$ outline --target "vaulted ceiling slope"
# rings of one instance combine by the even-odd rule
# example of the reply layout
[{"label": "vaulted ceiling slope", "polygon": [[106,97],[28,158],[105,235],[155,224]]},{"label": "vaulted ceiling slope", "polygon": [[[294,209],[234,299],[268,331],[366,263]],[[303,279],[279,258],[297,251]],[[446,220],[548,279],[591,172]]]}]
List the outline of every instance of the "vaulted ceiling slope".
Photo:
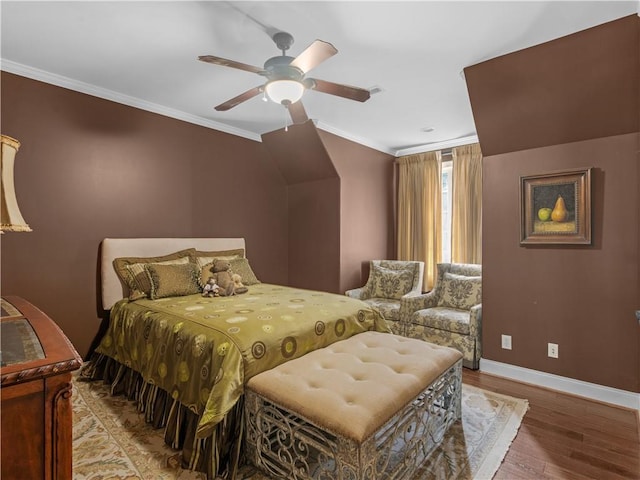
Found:
[{"label": "vaulted ceiling slope", "polygon": [[282,128],[292,121],[282,105],[261,101],[261,95],[221,113],[213,107],[265,82],[255,73],[197,61],[199,55],[214,55],[261,67],[268,58],[281,54],[269,36],[276,31],[288,31],[296,40],[287,54],[295,57],[317,38],[332,43],[339,52],[312,70],[312,77],[373,90],[370,100],[362,103],[314,91],[306,91],[303,100],[306,112],[319,128],[393,155],[433,149],[474,141],[476,133],[462,70],[466,67],[638,12],[638,1],[503,1],[319,2],[125,1],[15,2],[1,1],[1,65],[4,70],[259,141],[262,134]]}]

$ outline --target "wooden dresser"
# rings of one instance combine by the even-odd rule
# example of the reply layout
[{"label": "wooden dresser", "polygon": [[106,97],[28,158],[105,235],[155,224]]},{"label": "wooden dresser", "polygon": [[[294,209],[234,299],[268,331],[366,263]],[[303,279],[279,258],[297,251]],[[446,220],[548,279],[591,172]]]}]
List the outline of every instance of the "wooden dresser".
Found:
[{"label": "wooden dresser", "polygon": [[0,476],[3,480],[16,479],[50,479],[67,480],[72,478],[72,433],[71,372],[81,367],[81,358],[58,326],[46,315],[34,306],[20,297],[2,296],[0,328],[1,349],[0,354],[0,378],[1,420],[0,441],[1,469]]}]

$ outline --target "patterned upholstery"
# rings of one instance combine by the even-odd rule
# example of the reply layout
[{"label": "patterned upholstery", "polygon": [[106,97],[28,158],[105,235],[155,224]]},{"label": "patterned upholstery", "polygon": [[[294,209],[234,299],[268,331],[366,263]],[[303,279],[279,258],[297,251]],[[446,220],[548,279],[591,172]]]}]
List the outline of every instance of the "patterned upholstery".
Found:
[{"label": "patterned upholstery", "polygon": [[419,310],[411,320],[415,324],[437,329],[469,335],[469,326],[470,312],[446,307],[435,307],[430,309]]},{"label": "patterned upholstery", "polygon": [[370,273],[366,284],[362,287],[346,291],[345,294],[350,297],[360,299],[378,309],[389,325],[393,333],[404,335],[404,327],[400,316],[401,300],[420,295],[422,291],[422,285],[424,270],[424,262],[414,261],[380,260],[372,260],[370,264]]},{"label": "patterned upholstery", "polygon": [[438,267],[438,274],[434,289],[427,294],[402,298],[401,302],[400,319],[404,335],[438,344],[456,348],[463,353],[463,366],[475,369],[479,368],[479,363],[482,351],[481,340],[482,307],[481,300],[481,281],[482,269],[481,265],[440,263]]}]

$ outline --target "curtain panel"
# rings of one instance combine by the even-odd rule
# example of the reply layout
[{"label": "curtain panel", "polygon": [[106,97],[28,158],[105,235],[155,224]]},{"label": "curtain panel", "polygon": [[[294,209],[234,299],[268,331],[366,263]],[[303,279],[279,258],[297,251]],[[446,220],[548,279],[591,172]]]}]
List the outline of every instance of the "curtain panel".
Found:
[{"label": "curtain panel", "polygon": [[428,290],[433,288],[437,274],[437,264],[441,256],[441,153],[437,151],[405,156],[398,159],[398,179],[397,256],[398,260],[413,260],[425,262],[423,289]]},{"label": "curtain panel", "polygon": [[452,192],[451,261],[455,263],[465,263],[482,264],[482,241],[481,237],[482,215],[482,154],[479,143],[452,148],[453,163],[452,176],[453,187]]}]

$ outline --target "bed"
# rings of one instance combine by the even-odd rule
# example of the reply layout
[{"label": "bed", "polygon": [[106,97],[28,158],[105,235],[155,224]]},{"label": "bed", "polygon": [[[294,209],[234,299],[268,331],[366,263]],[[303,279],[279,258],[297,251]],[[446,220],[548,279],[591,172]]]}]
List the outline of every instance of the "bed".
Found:
[{"label": "bed", "polygon": [[[234,478],[241,457],[243,392],[245,382],[254,375],[332,343],[366,331],[389,332],[388,326],[379,312],[363,302],[342,295],[262,283],[256,278],[249,266],[243,238],[197,238],[139,239],[104,239],[101,246],[101,276],[103,309],[110,310],[109,325],[89,363],[83,371],[83,376],[110,382],[112,394],[124,394],[135,400],[149,422],[165,429],[165,442],[182,451],[183,467],[206,472],[209,478]],[[203,268],[207,269],[212,258],[226,259],[240,271],[248,291],[240,295],[213,297],[205,297],[191,285],[191,273],[198,272],[201,288]],[[154,292],[137,296],[135,288],[122,280],[122,259],[130,259],[126,269],[141,268]],[[149,260],[143,268],[137,262],[142,258]],[[188,271],[189,278],[179,276]]]}]

